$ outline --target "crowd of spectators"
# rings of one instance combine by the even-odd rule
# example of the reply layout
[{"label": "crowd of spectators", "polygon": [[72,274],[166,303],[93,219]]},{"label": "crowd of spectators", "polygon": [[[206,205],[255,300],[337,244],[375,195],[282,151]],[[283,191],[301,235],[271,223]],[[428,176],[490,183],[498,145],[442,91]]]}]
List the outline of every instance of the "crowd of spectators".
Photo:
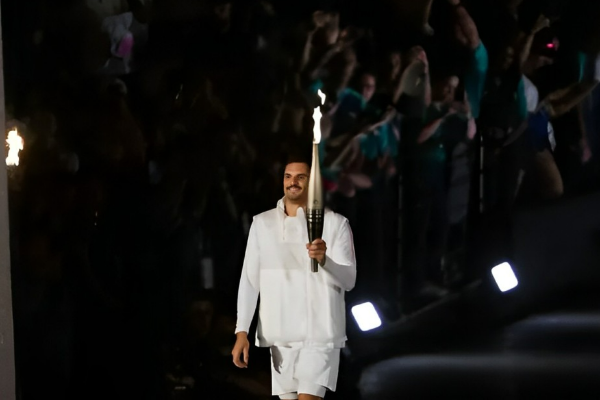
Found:
[{"label": "crowd of spectators", "polygon": [[[122,399],[270,397],[268,354],[262,370],[235,372],[229,356],[234,337],[236,292],[251,216],[273,207],[282,194],[282,169],[289,153],[310,152],[313,134],[313,110],[319,103],[318,91],[325,93],[320,158],[329,206],[349,218],[355,238],[359,292],[373,290],[404,303],[408,312],[469,281],[468,246],[478,246],[493,258],[510,256],[510,215],[517,202],[551,201],[597,185],[600,155],[600,123],[598,119],[600,27],[594,22],[600,11],[593,1],[543,2],[532,0],[382,0],[369,2],[264,0],[37,0],[26,5],[16,0],[2,3],[7,129],[17,127],[25,140],[19,167],[11,167],[9,181],[18,386],[22,400],[46,397]],[[474,228],[477,224],[491,227],[486,235]]]}]

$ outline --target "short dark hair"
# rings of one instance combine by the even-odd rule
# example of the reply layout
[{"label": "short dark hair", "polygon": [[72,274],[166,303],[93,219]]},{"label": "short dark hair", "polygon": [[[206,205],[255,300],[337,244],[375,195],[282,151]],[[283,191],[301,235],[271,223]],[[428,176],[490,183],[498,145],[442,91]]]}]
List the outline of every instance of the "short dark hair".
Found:
[{"label": "short dark hair", "polygon": [[308,165],[309,169],[310,169],[312,162],[312,157],[307,154],[300,152],[296,152],[288,154],[285,162],[285,166],[286,166],[292,163],[303,163]]},{"label": "short dark hair", "polygon": [[369,66],[364,67],[360,67],[356,70],[351,78],[349,86],[350,87],[356,90],[360,88],[361,80],[366,74],[374,77],[376,82],[377,82],[378,75],[373,67]]}]

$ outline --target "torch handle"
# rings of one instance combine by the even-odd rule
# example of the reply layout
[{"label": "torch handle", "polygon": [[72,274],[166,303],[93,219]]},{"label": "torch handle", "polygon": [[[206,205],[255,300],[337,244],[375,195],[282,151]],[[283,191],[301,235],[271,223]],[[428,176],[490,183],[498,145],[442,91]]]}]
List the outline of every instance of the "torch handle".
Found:
[{"label": "torch handle", "polygon": [[[310,243],[317,239],[322,238],[324,216],[323,209],[307,209],[307,220],[309,237]],[[311,272],[318,272],[318,261],[314,259],[311,259]]]},{"label": "torch handle", "polygon": [[318,261],[314,259],[311,259],[311,272],[315,273],[318,272],[318,267],[319,269],[318,262]]}]

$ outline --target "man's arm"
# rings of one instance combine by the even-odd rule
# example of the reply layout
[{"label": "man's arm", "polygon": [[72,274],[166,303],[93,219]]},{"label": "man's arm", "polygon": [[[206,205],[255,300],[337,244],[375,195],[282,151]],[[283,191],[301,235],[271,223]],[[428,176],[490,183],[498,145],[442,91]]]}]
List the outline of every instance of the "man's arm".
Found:
[{"label": "man's arm", "polygon": [[453,9],[454,17],[454,36],[458,43],[471,51],[471,60],[467,71],[464,77],[464,86],[471,102],[470,107],[472,109],[474,118],[479,117],[479,104],[483,94],[488,66],[488,57],[487,50],[481,41],[477,27],[475,23],[465,7],[461,4],[460,0],[448,0]]},{"label": "man's arm", "polygon": [[237,308],[238,312],[236,330],[236,342],[232,351],[233,363],[240,368],[247,368],[249,359],[249,342],[247,336],[256,307],[259,293],[259,259],[258,236],[256,229],[255,219],[250,228],[246,251],[240,282],[238,296],[238,304]]},{"label": "man's arm", "polygon": [[356,263],[352,232],[348,221],[344,220],[339,229],[336,239],[335,244],[325,257],[325,264],[320,268],[328,274],[331,281],[336,285],[344,290],[349,291],[354,288],[356,280]]},{"label": "man's arm", "polygon": [[353,142],[357,136],[371,132],[385,124],[390,122],[397,114],[396,110],[392,107],[388,107],[378,120],[374,122],[368,121],[358,123],[354,129],[349,132],[332,139],[328,142],[327,153],[323,165],[330,168],[339,166],[346,158],[346,157],[351,151]]},{"label": "man's arm", "polygon": [[479,44],[472,53],[470,64],[465,74],[464,79],[465,94],[471,114],[475,118],[479,118],[481,100],[484,93],[489,63],[487,50],[483,43],[479,41]]},{"label": "man's arm", "polygon": [[550,26],[550,22],[548,18],[541,14],[536,21],[534,25],[529,32],[525,32],[521,31],[517,36],[513,45],[516,57],[515,62],[520,71],[521,71],[524,64],[529,56],[534,37],[541,30],[545,28]]},{"label": "man's arm", "polygon": [[434,135],[446,118],[451,115],[456,114],[458,110],[454,106],[450,106],[446,112],[442,115],[439,115],[439,113],[434,111],[430,108],[426,109],[425,119],[426,123],[419,134],[416,140],[417,144],[421,144],[427,141],[430,137]]},{"label": "man's arm", "polygon": [[543,101],[546,104],[552,118],[556,118],[566,113],[582,102],[595,88],[599,82],[597,81],[588,81],[576,82],[565,88],[557,90],[549,94]]},{"label": "man's arm", "polygon": [[242,332],[248,332],[255,312],[259,293],[259,279],[260,275],[259,262],[258,236],[255,219],[250,228],[241,277],[239,286],[237,308],[237,323],[235,333]]},{"label": "man's arm", "polygon": [[449,4],[453,7],[454,19],[454,35],[456,40],[463,46],[470,48],[471,50],[475,50],[480,45],[480,39],[477,27],[475,23],[466,9],[461,3],[460,0],[448,0]]}]

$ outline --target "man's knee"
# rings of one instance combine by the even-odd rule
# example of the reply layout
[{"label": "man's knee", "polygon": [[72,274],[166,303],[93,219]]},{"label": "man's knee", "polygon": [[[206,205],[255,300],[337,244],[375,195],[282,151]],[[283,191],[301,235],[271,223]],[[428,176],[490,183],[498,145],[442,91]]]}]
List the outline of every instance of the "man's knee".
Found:
[{"label": "man's knee", "polygon": [[322,400],[322,397],[316,396],[311,394],[301,393],[298,394],[294,393],[287,393],[289,394],[280,395],[279,398],[283,400],[296,400],[294,399],[303,400]]},{"label": "man's knee", "polygon": [[322,397],[315,396],[315,395],[301,393],[299,394],[298,395],[298,400],[322,400]]}]

